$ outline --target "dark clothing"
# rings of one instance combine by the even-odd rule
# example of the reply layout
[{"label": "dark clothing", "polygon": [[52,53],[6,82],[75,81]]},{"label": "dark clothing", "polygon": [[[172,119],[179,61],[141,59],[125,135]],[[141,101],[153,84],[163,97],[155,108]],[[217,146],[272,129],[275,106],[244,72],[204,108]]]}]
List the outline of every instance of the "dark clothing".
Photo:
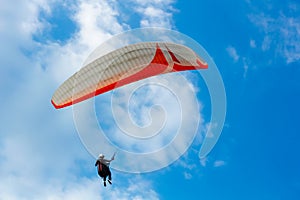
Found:
[{"label": "dark clothing", "polygon": [[95,166],[98,166],[98,174],[102,179],[103,177],[103,182],[104,180],[105,182],[108,175],[108,180],[111,180],[111,172],[108,166],[102,163],[98,160],[97,160],[95,164]]}]

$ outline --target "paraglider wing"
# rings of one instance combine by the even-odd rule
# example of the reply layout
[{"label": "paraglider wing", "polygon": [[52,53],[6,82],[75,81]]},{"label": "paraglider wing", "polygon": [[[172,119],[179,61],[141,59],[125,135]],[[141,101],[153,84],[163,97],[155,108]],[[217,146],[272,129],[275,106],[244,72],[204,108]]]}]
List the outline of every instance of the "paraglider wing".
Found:
[{"label": "paraglider wing", "polygon": [[208,68],[207,63],[200,58],[196,53],[186,46],[168,42],[146,42],[129,45],[111,52],[89,63],[63,83],[55,92],[51,101],[56,109],[63,108],[85,100],[95,96],[112,90],[130,83],[150,77],[166,73],[189,70],[206,69]]}]

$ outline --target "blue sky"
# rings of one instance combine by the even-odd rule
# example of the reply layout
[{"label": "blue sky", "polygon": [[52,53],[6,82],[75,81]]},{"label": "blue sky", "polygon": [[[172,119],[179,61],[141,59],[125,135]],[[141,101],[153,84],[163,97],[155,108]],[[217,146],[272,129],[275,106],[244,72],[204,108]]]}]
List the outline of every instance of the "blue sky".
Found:
[{"label": "blue sky", "polygon": [[[294,0],[284,1],[253,1],[249,0],[214,2],[210,1],[140,0],[117,1],[75,0],[59,1],[55,0],[9,1],[0,0],[0,89],[1,93],[0,160],[0,199],[161,199],[207,199],[211,200],[228,199],[300,199],[300,163],[298,159],[300,150],[299,122],[300,78],[300,3]],[[113,170],[113,183],[111,187],[104,188],[94,169],[94,157],[88,153],[78,136],[71,108],[55,111],[50,102],[53,93],[61,83],[78,70],[89,54],[100,44],[114,35],[130,29],[155,26],[176,30],[189,36],[203,46],[213,59],[217,66],[223,79],[227,98],[227,109],[225,125],[218,143],[206,158],[199,160],[198,153],[202,139],[202,133],[209,121],[210,103],[207,97],[207,90],[203,81],[197,74],[190,80],[195,88],[199,89],[197,96],[202,108],[200,113],[204,120],[193,143],[185,154],[178,160],[169,166],[158,171],[143,174],[132,174]]]}]

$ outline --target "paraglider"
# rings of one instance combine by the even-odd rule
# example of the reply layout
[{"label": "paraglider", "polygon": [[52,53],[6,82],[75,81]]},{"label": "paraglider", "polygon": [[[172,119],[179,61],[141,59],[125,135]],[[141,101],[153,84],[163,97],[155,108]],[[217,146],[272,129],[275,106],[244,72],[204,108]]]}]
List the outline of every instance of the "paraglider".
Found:
[{"label": "paraglider", "polygon": [[62,84],[55,92],[51,100],[53,106],[57,109],[66,107],[80,102],[122,86],[153,76],[174,72],[190,70],[206,69],[208,68],[208,64],[190,48],[186,46],[169,42],[144,42],[130,45],[120,48],[98,58],[85,66]]},{"label": "paraglider", "polygon": [[110,160],[105,159],[103,154],[101,154],[97,157],[99,158],[96,160],[95,166],[97,166],[98,175],[103,179],[103,183],[105,188],[106,186],[106,180],[108,176],[108,180],[109,184],[112,184],[112,177],[111,172],[109,167],[110,163],[110,162],[114,160],[115,154],[114,154]]},{"label": "paraglider", "polygon": [[[55,92],[51,100],[51,102],[56,109],[67,107],[104,93],[137,81],[150,77],[175,72],[192,70],[207,69],[208,65],[203,59],[187,46],[170,42],[142,42],[122,47],[95,59],[83,67],[63,83]],[[104,155],[100,154],[95,164],[98,170],[98,174],[103,180],[104,187],[106,184],[106,179],[111,185],[111,172],[109,168],[110,162],[114,160],[114,155],[110,160],[104,159]]]}]

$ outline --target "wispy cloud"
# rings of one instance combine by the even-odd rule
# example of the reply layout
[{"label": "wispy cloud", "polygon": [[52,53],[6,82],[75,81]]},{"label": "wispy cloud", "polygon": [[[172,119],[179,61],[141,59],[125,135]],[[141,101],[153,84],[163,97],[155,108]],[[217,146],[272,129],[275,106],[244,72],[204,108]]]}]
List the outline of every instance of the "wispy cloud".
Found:
[{"label": "wispy cloud", "polygon": [[232,46],[230,46],[226,48],[226,50],[229,55],[234,61],[234,62],[238,62],[240,56],[238,55],[237,50]]},{"label": "wispy cloud", "polygon": [[227,163],[225,161],[221,160],[216,160],[213,165],[215,167],[220,167],[225,165]]},{"label": "wispy cloud", "polygon": [[215,167],[215,168],[223,166],[227,164],[225,160],[218,160],[212,157],[206,157],[201,159],[200,158],[200,163],[202,167]]},{"label": "wispy cloud", "polygon": [[193,177],[191,173],[185,172],[184,173],[184,178],[187,180],[193,179],[191,178]]},{"label": "wispy cloud", "polygon": [[249,43],[251,48],[256,48],[257,47],[256,42],[254,39],[251,39]]},{"label": "wispy cloud", "polygon": [[[234,63],[239,63],[237,64],[242,65],[243,69],[243,77],[245,78],[247,77],[247,73],[249,68],[250,59],[245,56],[240,56],[237,51],[235,47],[231,46],[228,46],[226,49],[227,52],[229,56],[233,59]],[[249,44],[251,48],[256,48],[256,44],[255,40],[251,39]]]},{"label": "wispy cloud", "polygon": [[249,61],[246,57],[242,57],[244,58],[242,59],[244,72],[243,77],[246,78],[249,67]]},{"label": "wispy cloud", "polygon": [[202,158],[201,157],[200,162],[201,166],[206,167],[206,166],[208,162],[208,158],[206,157]]},{"label": "wispy cloud", "polygon": [[[298,62],[300,59],[300,17],[296,13],[299,13],[299,7],[292,6],[289,2],[285,7],[291,7],[294,9],[289,9],[290,11],[289,13],[285,12],[281,9],[276,10],[270,6],[270,8],[266,10],[260,10],[256,8],[254,13],[249,15],[249,19],[253,24],[259,28],[263,35],[263,38],[260,42],[260,46],[262,51],[269,51],[273,53],[273,56],[278,55],[285,59],[286,63]],[[291,13],[295,13],[296,15],[291,15]]]},{"label": "wispy cloud", "polygon": [[216,123],[215,123],[210,122],[206,123],[204,127],[204,131],[201,133],[205,134],[204,137],[208,137],[211,138],[215,137],[213,132],[212,130],[216,127],[217,127],[218,124]]}]

